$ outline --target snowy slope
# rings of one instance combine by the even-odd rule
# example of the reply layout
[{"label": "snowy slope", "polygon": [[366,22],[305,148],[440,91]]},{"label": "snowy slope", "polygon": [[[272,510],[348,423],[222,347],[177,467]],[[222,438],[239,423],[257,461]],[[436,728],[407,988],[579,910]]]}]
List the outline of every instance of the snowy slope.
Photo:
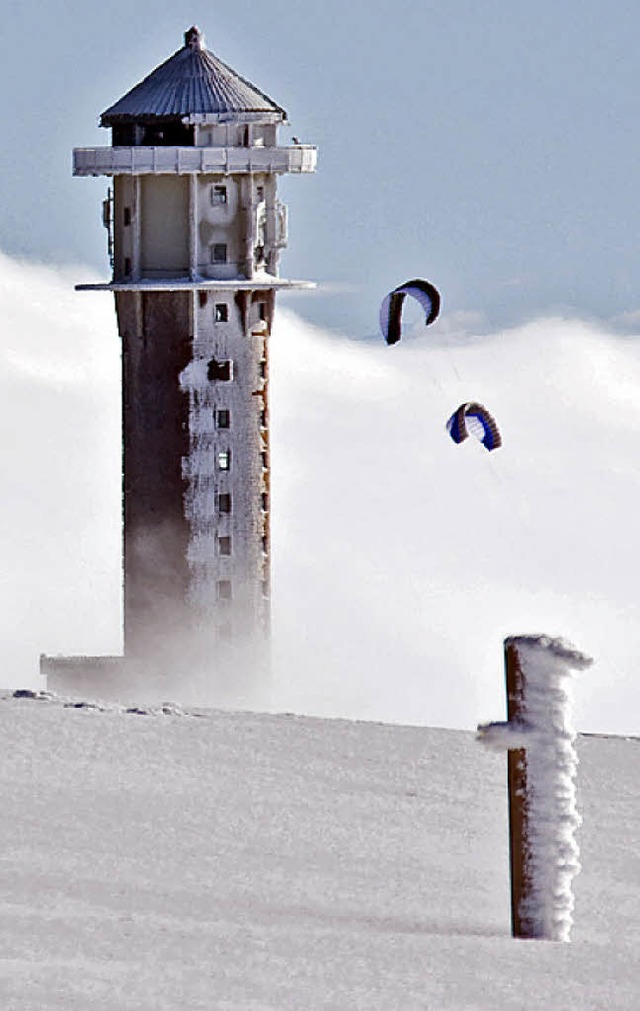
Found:
[{"label": "snowy slope", "polygon": [[222,713],[172,714],[65,708],[61,701],[0,699],[2,803],[0,854],[0,1006],[4,1009],[237,1009],[370,1009],[635,1008],[640,988],[640,881],[637,851],[640,838],[640,743],[620,738],[580,738],[579,802],[584,818],[572,945],[512,941],[509,935],[505,757],[487,752],[466,732],[296,717]]}]

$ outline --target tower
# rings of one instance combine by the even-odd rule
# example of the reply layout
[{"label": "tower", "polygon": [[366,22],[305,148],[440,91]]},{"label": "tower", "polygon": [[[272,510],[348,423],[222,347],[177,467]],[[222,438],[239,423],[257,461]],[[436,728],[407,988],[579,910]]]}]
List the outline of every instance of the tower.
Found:
[{"label": "tower", "polygon": [[113,178],[103,209],[113,275],[109,283],[77,286],[81,290],[113,290],[122,349],[123,439],[124,658],[42,657],[41,667],[54,691],[91,687],[102,696],[153,687],[188,666],[213,672],[218,685],[255,676],[265,664],[270,592],[270,477],[268,349],[277,290],[313,286],[278,277],[279,255],[287,240],[287,210],[277,197],[277,175],[315,171],[316,149],[308,145],[277,146],[277,130],[287,119],[284,109],[208,51],[198,27],[185,32],[183,47],[101,115],[101,126],[111,129],[112,146],[74,149],[73,175]]}]

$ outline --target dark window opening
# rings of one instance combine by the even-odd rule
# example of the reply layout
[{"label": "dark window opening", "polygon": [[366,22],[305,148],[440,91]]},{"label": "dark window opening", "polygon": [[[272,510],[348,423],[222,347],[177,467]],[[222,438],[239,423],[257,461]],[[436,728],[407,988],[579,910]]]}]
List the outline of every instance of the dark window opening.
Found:
[{"label": "dark window opening", "polygon": [[200,290],[198,293],[199,304],[201,308],[206,307],[208,299],[208,292]]},{"label": "dark window opening", "polygon": [[223,185],[214,185],[211,192],[211,201],[213,205],[222,205],[227,204],[227,187]]},{"label": "dark window opening", "polygon": [[216,427],[220,429],[230,429],[230,411],[227,409],[223,409],[216,412]]},{"label": "dark window opening", "polygon": [[211,359],[208,364],[207,371],[207,376],[210,381],[231,381],[233,377],[232,372],[232,360],[217,361],[216,359]]},{"label": "dark window opening", "polygon": [[218,469],[222,471],[230,471],[231,455],[230,450],[220,450],[217,455],[218,465]]},{"label": "dark window opening", "polygon": [[218,536],[218,551],[221,556],[231,556],[232,552],[232,541],[230,536]]},{"label": "dark window opening", "polygon": [[211,248],[211,262],[215,264],[223,264],[227,263],[227,245],[223,243],[214,243]]},{"label": "dark window opening", "polygon": [[265,197],[265,190],[263,185],[258,185],[256,191],[257,201],[260,202],[264,201]]},{"label": "dark window opening", "polygon": [[268,495],[265,491],[261,495],[261,508],[264,512],[268,511],[269,502]]},{"label": "dark window opening", "polygon": [[265,470],[269,469],[268,468],[268,454],[265,452],[261,452],[261,460],[262,468]]},{"label": "dark window opening", "polygon": [[217,508],[218,513],[229,514],[232,510],[232,498],[230,493],[221,493],[216,496]]},{"label": "dark window opening", "polygon": [[219,600],[232,600],[232,585],[231,580],[226,579],[217,581],[217,596]]},{"label": "dark window opening", "polygon": [[227,303],[216,303],[214,313],[214,322],[219,323],[224,323],[228,322],[229,314],[229,307]]},{"label": "dark window opening", "polygon": [[259,312],[259,318],[262,322],[267,320],[267,302],[261,301],[258,306]]},{"label": "dark window opening", "polygon": [[124,227],[130,226],[131,222],[131,211],[130,207],[124,207],[123,212],[123,223]]},{"label": "dark window opening", "polygon": [[143,128],[142,141],[142,146],[195,146],[195,131],[193,126],[185,125],[179,122],[166,122],[158,124],[145,124]]},{"label": "dark window opening", "polygon": [[268,553],[269,544],[267,535],[263,536],[262,537],[261,541],[262,545],[262,550],[265,554]]},{"label": "dark window opening", "polygon": [[266,412],[267,411],[263,410],[260,413],[260,426],[264,428],[265,426],[266,428],[267,421],[267,417]]},{"label": "dark window opening", "polygon": [[129,257],[125,257],[124,262],[124,272],[125,276],[131,276],[131,260]]},{"label": "dark window opening", "polygon": [[250,134],[249,127],[245,126],[243,133],[243,146],[248,147],[250,142]]},{"label": "dark window opening", "polygon": [[264,359],[259,362],[259,374],[260,378],[265,379],[267,374],[267,363]]}]

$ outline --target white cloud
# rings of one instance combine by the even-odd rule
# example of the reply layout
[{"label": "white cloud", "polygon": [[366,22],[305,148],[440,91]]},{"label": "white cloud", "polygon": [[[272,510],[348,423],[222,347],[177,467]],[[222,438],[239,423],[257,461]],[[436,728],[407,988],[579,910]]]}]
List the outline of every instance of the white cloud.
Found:
[{"label": "white cloud", "polygon": [[[635,590],[640,544],[636,519],[640,480],[636,462],[640,438],[640,345],[577,320],[553,318],[482,338],[441,324],[395,346],[350,341],[312,327],[288,311],[280,311],[272,342],[274,613],[275,664],[272,706],[311,713],[468,727],[504,712],[501,642],[506,634],[538,632],[567,637],[597,658],[593,668],[576,676],[577,724],[582,729],[637,733],[640,713],[634,658],[640,653],[640,604]],[[108,652],[119,646],[119,346],[110,296],[73,293],[72,283],[80,277],[1,258],[3,331],[0,416],[4,438],[4,685],[34,681],[38,652]],[[490,455],[472,440],[455,447],[444,426],[457,404],[472,399],[487,403],[501,427],[505,446]]]}]

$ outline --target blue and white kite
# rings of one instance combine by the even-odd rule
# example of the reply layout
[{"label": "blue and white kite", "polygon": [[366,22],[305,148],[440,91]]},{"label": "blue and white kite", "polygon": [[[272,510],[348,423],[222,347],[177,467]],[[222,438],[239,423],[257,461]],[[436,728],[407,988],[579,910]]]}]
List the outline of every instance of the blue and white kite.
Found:
[{"label": "blue and white kite", "polygon": [[431,324],[438,316],[440,309],[440,295],[436,287],[426,280],[414,279],[403,284],[385,296],[380,309],[380,328],[387,344],[391,345],[397,343],[401,336],[401,320],[403,304],[406,296],[409,295],[416,299],[425,311],[425,325]]},{"label": "blue and white kite", "polygon": [[489,451],[499,448],[502,444],[501,436],[495,420],[488,410],[482,405],[476,402],[469,402],[461,404],[447,422],[447,428],[454,442],[459,444],[466,440],[470,434],[474,434],[485,447]]}]

